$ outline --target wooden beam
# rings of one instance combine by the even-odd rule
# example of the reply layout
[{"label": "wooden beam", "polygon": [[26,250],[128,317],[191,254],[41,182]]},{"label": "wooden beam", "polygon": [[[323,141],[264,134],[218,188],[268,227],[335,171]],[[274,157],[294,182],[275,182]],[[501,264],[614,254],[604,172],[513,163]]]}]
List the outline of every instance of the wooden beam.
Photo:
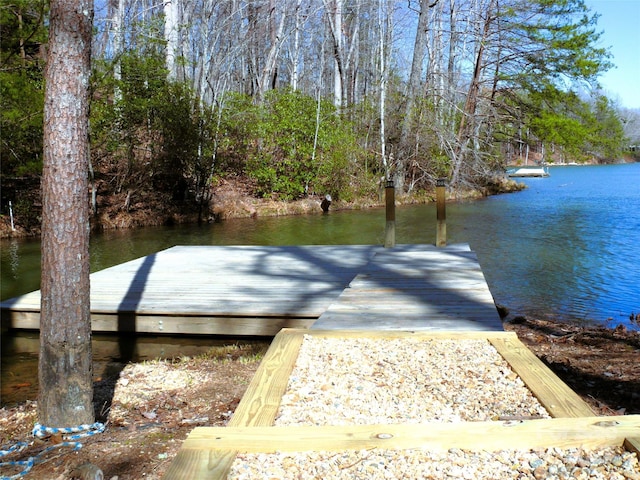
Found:
[{"label": "wooden beam", "polygon": [[637,436],[640,431],[640,415],[632,416],[569,418],[499,422],[481,422],[375,425],[304,427],[198,427],[194,429],[184,443],[165,478],[171,480],[202,479],[221,480],[226,478],[238,452],[263,453],[307,451],[336,451],[369,449],[373,448],[399,450],[420,448],[435,451],[445,451],[453,447],[473,451],[526,450],[537,448],[598,448],[623,445],[628,449],[637,451],[640,446]]},{"label": "wooden beam", "polygon": [[609,446],[622,446],[627,438],[632,438],[640,433],[640,414],[627,416],[544,419],[510,421],[372,425],[276,427],[196,427],[182,445],[184,449],[250,452],[262,452],[335,451],[376,448],[398,450],[418,448],[435,451],[446,451],[452,448],[466,449],[474,451],[525,450],[536,448],[597,448]]},{"label": "wooden beam", "polygon": [[527,386],[553,418],[570,417],[589,417],[595,414],[586,402],[570,388],[527,348],[517,337],[489,337],[490,342]]},{"label": "wooden beam", "polygon": [[274,421],[283,396],[287,388],[289,377],[294,366],[303,340],[303,335],[297,332],[286,329],[277,334],[266,353],[242,399],[235,411],[228,426],[271,426]]}]

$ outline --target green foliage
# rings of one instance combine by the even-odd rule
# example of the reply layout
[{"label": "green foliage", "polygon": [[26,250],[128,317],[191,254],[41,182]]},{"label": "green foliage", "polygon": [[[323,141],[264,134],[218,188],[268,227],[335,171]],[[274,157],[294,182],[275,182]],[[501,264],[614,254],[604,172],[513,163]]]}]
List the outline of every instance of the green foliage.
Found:
[{"label": "green foliage", "polygon": [[146,56],[139,56],[131,52],[120,57],[121,80],[116,83],[108,73],[110,65],[102,65],[94,76],[96,80],[92,113],[92,125],[93,153],[98,162],[100,174],[114,186],[116,191],[127,189],[168,194],[174,202],[181,203],[200,194],[211,169],[210,164],[213,150],[212,139],[211,112],[201,107],[200,102],[186,83],[168,82],[163,57],[151,48]]},{"label": "green foliage", "polygon": [[621,157],[627,143],[622,122],[618,114],[612,106],[607,98],[603,96],[598,96],[592,106],[592,116],[593,120],[590,124],[590,135],[587,144],[587,150],[601,160],[617,160]]},{"label": "green foliage", "polygon": [[322,100],[319,106],[316,100],[297,91],[288,90],[274,91],[267,93],[263,104],[255,105],[249,97],[233,94],[226,99],[220,131],[221,140],[219,150],[221,164],[239,173],[238,167],[244,161],[243,172],[255,180],[258,194],[268,198],[272,196],[287,200],[299,198],[308,193],[329,194],[337,198],[348,194],[349,184],[346,172],[349,163],[358,153],[352,126],[338,114],[332,104]]},{"label": "green foliage", "polygon": [[542,94],[530,96],[535,105],[527,124],[535,136],[542,141],[559,147],[572,160],[580,161],[595,157],[600,160],[615,160],[621,155],[624,144],[624,135],[622,123],[614,110],[605,97],[598,97],[593,104],[582,100],[572,92],[567,93],[549,87]]},{"label": "green foliage", "polygon": [[43,24],[47,4],[41,1],[19,0],[0,8],[0,88],[0,155],[3,175],[39,175],[41,171],[41,154],[42,150],[44,90],[43,70],[44,60],[41,56],[41,46],[46,40],[47,31]]}]

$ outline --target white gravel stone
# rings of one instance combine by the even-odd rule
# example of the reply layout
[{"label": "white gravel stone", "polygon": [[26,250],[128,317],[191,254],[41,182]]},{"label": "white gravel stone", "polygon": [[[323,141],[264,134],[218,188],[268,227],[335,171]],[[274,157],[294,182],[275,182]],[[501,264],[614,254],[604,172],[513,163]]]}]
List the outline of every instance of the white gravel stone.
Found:
[{"label": "white gravel stone", "polygon": [[[506,418],[550,418],[548,413],[490,343],[485,340],[368,339],[364,338],[342,339],[305,336],[275,421],[276,426],[309,426],[484,421]],[[367,479],[537,479],[554,480],[575,479],[640,480],[640,470],[637,455],[617,447],[594,450],[552,448],[522,451],[475,452],[452,448],[447,452],[378,449],[332,452],[312,452],[238,455],[230,470],[229,479]]]},{"label": "white gravel stone", "polygon": [[[595,450],[573,449],[539,449],[527,451],[505,450],[494,452],[473,452],[454,449],[448,452],[438,453],[416,449],[410,450],[390,450],[378,449],[336,452],[317,452],[258,454],[239,454],[231,469],[228,479],[342,479],[346,480],[407,479],[535,479],[555,480],[580,478],[615,480],[636,479],[640,474],[640,467],[636,453],[624,451],[620,446]],[[572,460],[577,455],[595,467],[574,467]],[[610,460],[616,456],[621,456],[626,466],[617,466]]]},{"label": "white gravel stone", "polygon": [[296,364],[292,373],[275,422],[277,426],[298,425],[335,425],[480,421],[510,417],[549,418],[549,414],[489,342],[485,340],[370,339],[366,338],[342,339],[305,336]]}]

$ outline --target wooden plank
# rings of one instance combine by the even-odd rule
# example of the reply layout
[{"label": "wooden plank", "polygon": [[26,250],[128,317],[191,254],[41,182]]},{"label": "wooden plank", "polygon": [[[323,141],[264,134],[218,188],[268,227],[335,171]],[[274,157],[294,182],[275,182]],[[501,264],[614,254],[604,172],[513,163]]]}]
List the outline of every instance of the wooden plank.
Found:
[{"label": "wooden plank", "polygon": [[[295,364],[303,337],[298,330],[284,330],[276,335],[265,355],[242,399],[229,422],[229,426],[242,427],[268,426],[273,424],[283,395],[286,390],[290,374]],[[172,462],[164,478],[168,480],[178,480],[220,478],[224,478],[236,456],[236,452],[212,452],[208,449],[197,450],[181,448],[176,457]]]},{"label": "wooden plank", "polygon": [[494,332],[478,331],[445,331],[423,332],[409,331],[353,330],[335,330],[331,329],[319,330],[287,329],[286,334],[293,335],[309,336],[323,338],[340,338],[349,339],[353,338],[386,339],[400,339],[404,338],[429,340],[430,339],[477,340],[502,339],[518,338],[515,332],[499,331]]},{"label": "wooden plank", "polygon": [[516,337],[489,338],[490,342],[518,375],[546,409],[550,415],[556,418],[565,417],[588,417],[594,414],[589,405],[585,402],[541,361]]},{"label": "wooden plank", "polygon": [[[423,332],[366,330],[320,330],[284,329],[277,336],[227,428],[198,427],[191,432],[168,471],[166,478],[172,480],[192,478],[225,479],[237,452],[264,452],[283,451],[364,449],[377,447],[394,449],[423,448],[438,450],[453,448],[476,449],[502,449],[593,447],[627,444],[627,448],[637,446],[640,429],[640,416],[594,417],[589,407],[522,344],[514,332],[454,331]],[[272,427],[276,414],[305,335],[324,338],[354,338],[483,339],[490,342],[523,380],[554,418],[550,419],[459,423],[453,424],[432,423],[405,425],[294,427]]]},{"label": "wooden plank", "polygon": [[[102,331],[116,331],[117,325],[131,325],[131,311],[140,317],[135,327],[128,330],[152,333],[193,333],[230,334],[214,325],[209,328],[202,323],[186,330],[183,325],[198,316],[204,321],[231,318],[233,334],[262,335],[273,335],[276,320],[283,326],[302,326],[296,319],[315,319],[335,300],[347,285],[381,247],[372,245],[356,246],[294,246],[276,247],[254,246],[177,246],[91,274],[91,309],[95,325],[103,325]],[[40,292],[36,291],[1,303],[2,319],[4,327],[39,329]],[[251,332],[243,333],[239,331],[240,323],[233,317],[247,317]],[[266,318],[264,331],[254,328],[259,318]],[[163,315],[181,319],[160,321],[157,317]],[[119,317],[119,323],[107,318],[110,313]],[[179,327],[173,332],[168,328],[173,322]]]},{"label": "wooden plank", "polygon": [[[440,249],[427,245],[400,245],[390,251],[377,246],[295,246],[291,247],[235,246],[178,246],[94,273],[91,277],[91,313],[95,331],[191,334],[274,335],[279,327],[300,327],[327,312],[335,328],[379,325],[383,328],[449,329],[456,316],[463,317],[457,328],[477,328],[497,330],[502,329],[491,296],[474,253],[465,245],[455,245]],[[39,329],[40,291],[28,294],[2,303],[2,319],[4,327]],[[341,305],[335,302],[343,292]]]},{"label": "wooden plank", "polygon": [[322,329],[333,328],[345,330],[351,329],[360,330],[367,328],[382,330],[391,330],[426,331],[430,332],[442,330],[447,331],[461,331],[470,330],[487,332],[499,330],[494,319],[488,317],[480,312],[475,314],[467,313],[463,318],[458,312],[452,312],[448,315],[440,314],[430,316],[422,315],[404,315],[400,317],[396,317],[385,314],[363,313],[358,314],[335,312],[324,313],[322,323],[314,322],[310,329]]},{"label": "wooden plank", "polygon": [[386,250],[377,253],[371,261],[319,318],[311,329],[405,329],[427,331],[442,329],[447,330],[478,330],[497,331],[502,330],[502,324],[490,292],[474,253],[467,249],[460,250],[444,248],[421,251],[413,249],[409,251]]},{"label": "wooden plank", "polygon": [[634,435],[638,435],[638,436],[626,438],[624,444],[625,448],[630,451],[635,453],[640,456],[640,431],[633,434]]},{"label": "wooden plank", "polygon": [[[275,336],[282,328],[311,328],[317,317],[256,316],[252,317],[246,316],[239,317],[229,316],[189,315],[179,313],[147,315],[130,312],[108,313],[92,313],[91,318],[93,332],[119,332],[132,333],[194,335]],[[11,311],[2,313],[2,323],[3,327],[35,330],[39,329],[40,312],[31,312]]]},{"label": "wooden plank", "polygon": [[420,449],[435,451],[446,451],[453,448],[475,451],[526,450],[537,448],[598,448],[624,445],[630,449],[637,449],[638,443],[630,435],[636,435],[640,429],[640,416],[569,418],[515,421],[409,424],[302,427],[197,427],[189,435],[165,478],[172,480],[183,479],[226,479],[229,471],[238,452],[263,453],[310,451],[326,451],[363,450],[375,448],[395,450]]},{"label": "wooden plank", "polygon": [[304,336],[295,330],[291,331],[285,329],[276,335],[229,423],[230,426],[241,426],[272,425],[280,405],[281,399],[287,388],[289,376],[294,367]]},{"label": "wooden plank", "polygon": [[196,427],[182,445],[184,449],[253,452],[339,451],[353,449],[379,448],[397,450],[418,448],[436,451],[445,451],[452,448],[487,451],[544,448],[598,448],[610,446],[622,446],[627,438],[637,434],[640,430],[640,415],[628,416],[567,418],[509,421],[370,425],[275,427]]}]

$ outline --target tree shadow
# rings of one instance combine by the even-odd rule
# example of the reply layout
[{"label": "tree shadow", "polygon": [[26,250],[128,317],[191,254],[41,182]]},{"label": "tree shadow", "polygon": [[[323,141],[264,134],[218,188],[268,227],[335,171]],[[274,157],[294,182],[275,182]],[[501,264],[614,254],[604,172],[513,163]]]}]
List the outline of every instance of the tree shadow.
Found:
[{"label": "tree shadow", "polygon": [[113,400],[117,381],[124,367],[135,358],[135,351],[136,347],[135,338],[137,329],[136,324],[137,311],[152,268],[155,262],[157,253],[143,257],[142,262],[131,281],[125,294],[122,298],[117,310],[117,334],[118,354],[117,361],[110,362],[105,370],[103,378],[94,383],[94,413],[97,421],[106,422]]}]

